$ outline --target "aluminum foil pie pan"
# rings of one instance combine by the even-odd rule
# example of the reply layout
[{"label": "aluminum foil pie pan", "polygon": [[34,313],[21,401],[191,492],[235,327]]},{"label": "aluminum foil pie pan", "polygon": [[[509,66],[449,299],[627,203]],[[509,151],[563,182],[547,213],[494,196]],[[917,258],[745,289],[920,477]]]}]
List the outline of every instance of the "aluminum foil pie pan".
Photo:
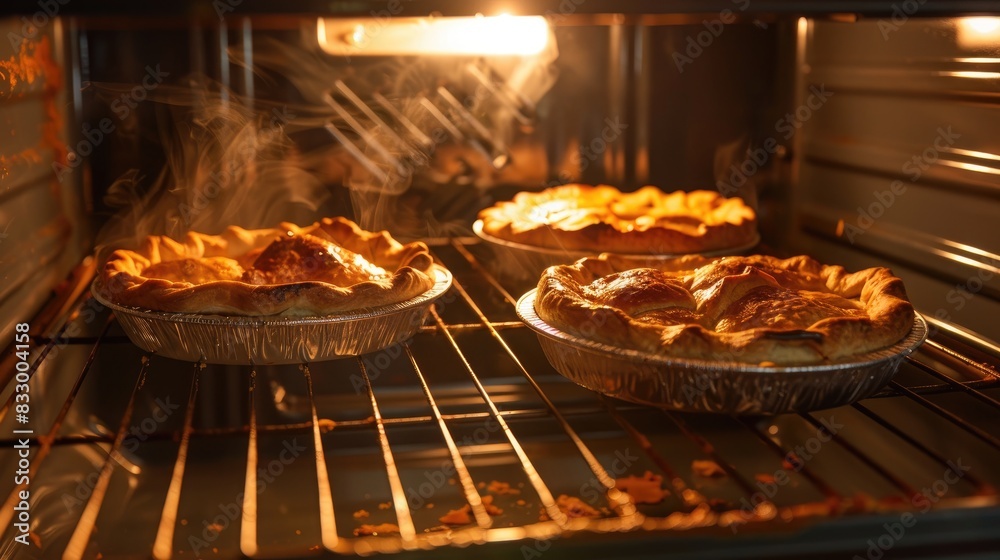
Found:
[{"label": "aluminum foil pie pan", "polygon": [[550,364],[561,374],[581,386],[619,399],[678,411],[769,415],[825,409],[851,403],[874,394],[891,380],[903,359],[923,343],[927,337],[927,324],[918,314],[908,335],[893,346],[855,356],[850,362],[796,366],[770,367],[734,362],[680,359],[607,345],[568,333],[548,324],[539,318],[534,307],[536,290],[531,290],[518,300],[517,312],[522,321],[537,334],[541,346]]},{"label": "aluminum foil pie pan", "polygon": [[691,253],[639,253],[635,254],[579,251],[548,248],[514,242],[498,238],[484,232],[482,219],[473,223],[473,231],[477,237],[486,242],[494,251],[497,257],[497,263],[502,269],[497,272],[509,273],[522,273],[526,276],[537,276],[542,271],[550,266],[573,263],[582,258],[603,253],[621,257],[638,259],[647,262],[671,259],[687,255],[716,256],[723,256],[743,254],[756,246],[761,241],[758,233],[750,242],[744,245],[710,251]]},{"label": "aluminum foil pie pan", "polygon": [[448,290],[452,282],[452,274],[446,269],[435,264],[432,271],[435,283],[431,289],[412,299],[396,304],[360,310],[351,314],[310,317],[271,317],[207,315],[154,311],[121,306],[108,301],[103,297],[96,281],[92,287],[92,292],[97,301],[111,309],[127,335],[135,345],[149,352],[181,360],[223,364],[284,364],[313,362],[363,354],[384,348],[412,336],[423,323],[431,305]]}]

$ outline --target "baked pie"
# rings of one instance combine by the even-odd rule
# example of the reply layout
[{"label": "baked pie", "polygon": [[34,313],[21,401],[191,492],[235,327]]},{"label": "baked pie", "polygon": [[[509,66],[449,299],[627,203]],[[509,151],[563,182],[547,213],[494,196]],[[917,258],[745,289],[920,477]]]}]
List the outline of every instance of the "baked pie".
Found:
[{"label": "baked pie", "polygon": [[760,255],[713,258],[691,256],[652,262],[653,266],[636,268],[636,261],[606,255],[546,269],[540,280],[534,308],[540,318],[552,326],[575,335],[614,346],[679,358],[780,366],[850,361],[850,357],[890,346],[906,337],[914,323],[914,310],[907,297],[902,281],[886,268],[871,268],[852,273],[839,266],[825,266],[806,256],[783,259]]},{"label": "baked pie", "polygon": [[632,193],[623,193],[614,187],[605,185],[594,186],[570,184],[550,188],[537,193],[520,192],[509,202],[501,202],[479,213],[484,233],[499,239],[547,249],[634,254],[673,254],[706,252],[750,245],[757,237],[755,212],[741,198],[725,198],[716,192],[707,190],[664,192],[653,186],[646,186]]},{"label": "baked pie", "polygon": [[345,218],[326,218],[305,228],[284,222],[275,228],[254,230],[231,226],[218,236],[190,232],[180,241],[163,236],[149,236],[138,251],[118,250],[111,254],[101,273],[99,291],[107,300],[120,305],[168,312],[261,316],[324,316],[403,302],[424,293],[434,285],[431,274],[432,260],[427,246],[420,242],[400,244],[386,232],[367,232]]}]

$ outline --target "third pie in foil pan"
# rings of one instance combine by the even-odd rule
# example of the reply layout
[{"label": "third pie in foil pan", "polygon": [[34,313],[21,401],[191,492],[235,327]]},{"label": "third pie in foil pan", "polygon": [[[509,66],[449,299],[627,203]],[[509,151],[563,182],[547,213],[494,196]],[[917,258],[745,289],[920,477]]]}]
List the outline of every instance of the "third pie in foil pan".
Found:
[{"label": "third pie in foil pan", "polygon": [[223,364],[281,364],[313,362],[363,354],[381,349],[406,339],[415,333],[423,323],[431,305],[449,289],[453,277],[447,269],[435,265],[432,270],[435,282],[431,289],[418,296],[397,304],[360,310],[349,314],[317,317],[281,317],[205,315],[144,310],[122,306],[106,301],[96,283],[91,292],[100,303],[112,309],[126,334],[139,348],[156,354],[183,360]]},{"label": "third pie in foil pan", "polygon": [[517,312],[522,321],[536,333],[547,359],[558,372],[579,385],[615,398],[680,411],[767,415],[825,409],[850,403],[872,395],[890,381],[902,360],[923,343],[927,336],[926,322],[918,314],[908,335],[890,347],[854,356],[850,362],[814,365],[770,367],[744,363],[671,358],[666,356],[611,346],[564,332],[541,320],[535,310],[535,289],[518,300]]},{"label": "third pie in foil pan", "polygon": [[[498,238],[484,232],[482,219],[473,223],[473,233],[486,243],[494,253],[499,267],[494,272],[506,276],[522,276],[526,278],[535,278],[545,269],[550,266],[573,263],[581,258],[595,255],[601,251],[566,250],[528,245]],[[708,257],[744,254],[758,245],[760,238],[759,233],[749,242],[743,245],[695,253],[638,253],[634,254],[616,253],[604,253],[606,254],[648,262],[664,261],[689,254],[695,254]]]}]

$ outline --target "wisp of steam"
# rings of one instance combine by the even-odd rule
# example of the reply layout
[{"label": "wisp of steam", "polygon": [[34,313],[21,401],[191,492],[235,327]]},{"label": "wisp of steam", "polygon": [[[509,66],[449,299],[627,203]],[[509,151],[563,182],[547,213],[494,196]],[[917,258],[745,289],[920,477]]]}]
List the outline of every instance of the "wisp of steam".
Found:
[{"label": "wisp of steam", "polygon": [[[150,98],[160,113],[160,133],[167,164],[156,177],[142,176],[138,169],[127,172],[109,187],[105,199],[107,206],[119,209],[98,234],[97,251],[102,260],[111,249],[136,247],[147,235],[165,235],[180,239],[188,231],[218,233],[232,224],[247,228],[272,227],[282,221],[310,223],[319,217],[317,211],[329,195],[329,191],[309,168],[288,134],[288,128],[296,119],[295,109],[285,106],[257,107],[253,110],[235,94],[205,81],[197,87],[160,87]],[[98,87],[113,91],[117,86],[103,85]]]}]

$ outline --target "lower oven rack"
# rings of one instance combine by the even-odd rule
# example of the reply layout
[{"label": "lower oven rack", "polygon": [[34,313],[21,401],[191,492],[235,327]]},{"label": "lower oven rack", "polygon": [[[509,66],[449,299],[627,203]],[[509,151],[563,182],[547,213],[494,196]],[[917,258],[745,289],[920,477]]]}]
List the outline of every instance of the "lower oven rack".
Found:
[{"label": "lower oven rack", "polygon": [[[565,381],[547,365],[534,338],[513,314],[516,297],[531,285],[491,271],[484,248],[471,239],[450,239],[432,245],[436,258],[455,274],[454,285],[413,340],[359,358],[293,366],[212,366],[147,355],[129,343],[110,314],[85,294],[91,266],[85,265],[31,325],[46,330],[33,338],[29,383],[32,397],[30,483],[14,487],[17,438],[3,440],[0,455],[4,557],[15,551],[14,507],[26,488],[32,495],[31,551],[39,558],[65,551],[65,557],[307,557],[328,554],[396,553],[442,557],[472,553],[463,546],[483,545],[483,554],[530,558],[585,553],[635,556],[670,551],[677,557],[800,557],[817,554],[873,556],[891,549],[995,550],[998,509],[996,464],[1000,461],[1000,350],[988,340],[935,320],[929,341],[904,363],[896,380],[874,398],[833,410],[768,418],[690,415],[637,406],[599,396]],[[661,475],[664,494],[638,503],[616,488],[616,479]],[[12,380],[0,395],[0,435],[17,429]],[[467,523],[444,525],[446,515]],[[3,371],[14,372],[11,355]]]}]

